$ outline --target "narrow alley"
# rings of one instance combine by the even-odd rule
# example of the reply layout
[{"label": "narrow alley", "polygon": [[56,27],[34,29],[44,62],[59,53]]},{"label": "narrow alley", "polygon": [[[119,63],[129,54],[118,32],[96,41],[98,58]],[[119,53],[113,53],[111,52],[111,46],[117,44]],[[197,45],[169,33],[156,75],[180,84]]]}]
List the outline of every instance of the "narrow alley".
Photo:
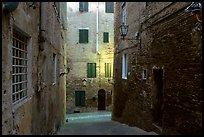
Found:
[{"label": "narrow alley", "polygon": [[2,6],[2,127],[2,135],[202,135],[202,129],[202,2],[1,2]]}]

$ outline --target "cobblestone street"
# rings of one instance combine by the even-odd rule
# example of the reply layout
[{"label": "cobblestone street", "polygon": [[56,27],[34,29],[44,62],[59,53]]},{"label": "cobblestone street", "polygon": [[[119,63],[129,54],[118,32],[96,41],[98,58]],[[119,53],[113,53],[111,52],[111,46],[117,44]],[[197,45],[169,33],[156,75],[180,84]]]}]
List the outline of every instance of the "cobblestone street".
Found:
[{"label": "cobblestone street", "polygon": [[143,130],[136,127],[131,127],[125,124],[122,124],[118,122],[114,121],[111,120],[111,112],[106,111],[102,111],[100,112],[96,112],[82,113],[68,114],[67,116],[68,120],[68,124],[67,122],[64,127],[61,128],[57,134],[58,135],[158,135],[154,132],[147,132]]}]

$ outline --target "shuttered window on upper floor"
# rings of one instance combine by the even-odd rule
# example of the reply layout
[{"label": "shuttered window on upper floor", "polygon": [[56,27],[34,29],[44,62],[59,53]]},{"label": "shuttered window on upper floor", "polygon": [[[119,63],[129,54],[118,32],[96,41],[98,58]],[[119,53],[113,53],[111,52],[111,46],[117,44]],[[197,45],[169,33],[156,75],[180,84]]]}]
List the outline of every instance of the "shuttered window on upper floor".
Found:
[{"label": "shuttered window on upper floor", "polygon": [[90,78],[96,78],[96,63],[87,63],[87,77]]},{"label": "shuttered window on upper floor", "polygon": [[109,33],[108,32],[104,32],[103,35],[103,42],[105,43],[109,43]]},{"label": "shuttered window on upper floor", "polygon": [[79,29],[79,43],[88,43],[88,29]]},{"label": "shuttered window on upper floor", "polygon": [[114,13],[114,2],[106,2],[105,8],[105,12],[108,13]]},{"label": "shuttered window on upper floor", "polygon": [[79,2],[79,11],[82,12],[88,12],[88,2]]}]

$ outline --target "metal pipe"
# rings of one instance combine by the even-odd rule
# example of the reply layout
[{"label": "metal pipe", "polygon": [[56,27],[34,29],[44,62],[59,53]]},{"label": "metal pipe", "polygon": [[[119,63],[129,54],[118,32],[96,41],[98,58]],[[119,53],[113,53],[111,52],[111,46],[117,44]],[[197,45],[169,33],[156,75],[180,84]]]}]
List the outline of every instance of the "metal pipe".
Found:
[{"label": "metal pipe", "polygon": [[99,7],[99,2],[97,2],[97,7],[96,20],[96,53],[98,53],[98,27],[99,21],[98,17],[99,13],[99,9],[98,5]]}]

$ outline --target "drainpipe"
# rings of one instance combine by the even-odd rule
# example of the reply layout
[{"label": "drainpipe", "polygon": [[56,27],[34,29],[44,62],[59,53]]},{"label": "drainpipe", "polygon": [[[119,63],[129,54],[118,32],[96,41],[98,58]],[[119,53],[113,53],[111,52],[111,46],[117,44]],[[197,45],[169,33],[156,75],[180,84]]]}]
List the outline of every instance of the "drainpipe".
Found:
[{"label": "drainpipe", "polygon": [[100,60],[101,56],[100,58],[100,52],[98,52],[98,37],[99,25],[98,27],[99,23],[99,2],[97,2],[97,6],[96,19],[96,53],[98,57],[99,61],[99,87],[101,87],[101,78],[100,74],[101,76],[100,71],[100,66],[101,68],[100,64]]},{"label": "drainpipe", "polygon": [[39,47],[42,52],[44,49],[45,36],[44,32],[45,34],[44,30],[45,32],[45,17],[46,19],[45,12],[45,3],[44,2],[40,2],[40,18],[39,33],[39,44],[40,42],[39,46],[41,47]]},{"label": "drainpipe", "polygon": [[98,17],[99,13],[99,9],[98,5],[99,7],[99,2],[97,2],[97,7],[96,20],[96,53],[98,53],[98,27],[99,21]]}]

